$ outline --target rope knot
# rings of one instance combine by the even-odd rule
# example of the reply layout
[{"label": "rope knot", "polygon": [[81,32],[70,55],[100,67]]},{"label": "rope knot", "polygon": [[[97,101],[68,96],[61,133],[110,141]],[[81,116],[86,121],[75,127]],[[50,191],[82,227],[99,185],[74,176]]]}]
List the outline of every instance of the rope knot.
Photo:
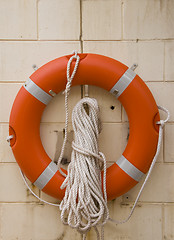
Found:
[{"label": "rope knot", "polygon": [[77,50],[73,50],[72,54],[74,54],[74,57],[77,58],[78,51]]},{"label": "rope knot", "polygon": [[165,124],[165,121],[163,120],[159,120],[161,121],[156,122],[156,124],[161,126],[163,128]]},{"label": "rope knot", "polygon": [[161,118],[161,120],[156,122],[156,124],[161,126],[162,129],[167,121],[168,123],[170,116],[170,111],[169,113],[168,109],[164,108],[166,107],[158,106],[158,110],[159,109],[166,113],[167,115],[166,119],[162,120]]}]

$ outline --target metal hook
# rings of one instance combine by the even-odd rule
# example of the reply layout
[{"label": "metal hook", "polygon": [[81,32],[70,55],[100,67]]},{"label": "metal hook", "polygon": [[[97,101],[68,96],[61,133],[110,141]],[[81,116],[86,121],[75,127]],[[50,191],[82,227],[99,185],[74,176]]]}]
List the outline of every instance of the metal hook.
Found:
[{"label": "metal hook", "polygon": [[38,66],[36,64],[33,64],[32,67],[34,70],[35,72],[38,68]]},{"label": "metal hook", "polygon": [[138,64],[136,63],[134,63],[131,67],[130,69],[133,71],[138,67]]},{"label": "metal hook", "polygon": [[84,95],[85,97],[89,97],[89,86],[88,85],[84,85]]}]

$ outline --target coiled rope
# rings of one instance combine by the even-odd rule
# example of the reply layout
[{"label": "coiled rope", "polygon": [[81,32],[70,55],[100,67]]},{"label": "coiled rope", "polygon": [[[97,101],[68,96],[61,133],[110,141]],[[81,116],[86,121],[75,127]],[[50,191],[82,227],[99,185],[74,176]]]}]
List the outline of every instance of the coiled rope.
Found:
[{"label": "coiled rope", "polygon": [[[64,224],[68,224],[71,228],[76,228],[80,233],[85,235],[92,227],[96,227],[98,225],[104,225],[109,217],[109,213],[107,205],[106,182],[106,161],[103,153],[99,152],[98,147],[98,137],[100,132],[99,121],[99,110],[97,102],[95,99],[87,98],[80,100],[73,110],[72,117],[72,123],[74,131],[74,140],[72,144],[73,152],[72,150],[71,161],[68,167],[67,176],[61,187],[62,189],[66,187],[65,195],[60,205],[61,215],[61,219]],[[103,184],[103,192],[102,192],[101,169],[104,164]],[[83,104],[87,104],[89,109],[89,116],[87,113]],[[104,197],[102,196],[104,191]]]},{"label": "coiled rope", "polygon": [[[72,82],[78,68],[80,58],[76,52],[69,60],[67,66],[67,84],[64,92],[65,96],[65,109],[66,113],[65,126],[65,136],[60,156],[58,160],[58,169],[65,178],[65,179],[60,189],[66,188],[65,194],[64,198],[60,204],[55,204],[47,202],[36,195],[30,188],[22,171],[20,170],[24,181],[29,190],[36,198],[45,203],[54,206],[59,206],[61,213],[61,219],[63,223],[77,229],[82,235],[84,240],[85,240],[87,233],[93,226],[97,234],[97,239],[100,239],[99,230],[98,232],[97,226],[102,226],[101,238],[104,239],[103,225],[109,220],[117,224],[121,224],[127,222],[132,215],[143,190],[149,178],[160,151],[161,144],[163,133],[163,128],[165,124],[169,119],[170,115],[169,111],[165,107],[158,106],[158,108],[167,114],[167,118],[156,123],[159,125],[159,135],[157,149],[156,153],[150,167],[143,184],[138,194],[129,216],[125,220],[119,221],[109,218],[109,212],[107,206],[106,181],[106,160],[103,153],[99,152],[98,145],[98,136],[100,132],[99,107],[96,100],[91,98],[84,98],[79,101],[73,110],[72,117],[72,122],[74,130],[74,140],[72,144],[73,152],[72,150],[71,161],[68,167],[67,175],[61,170],[60,165],[64,152],[65,146],[67,141],[68,121],[68,97]],[[76,60],[75,66],[71,76],[70,75],[70,70],[71,64],[74,59]],[[104,170],[103,179],[103,192],[102,194],[101,175],[102,166]],[[88,106],[89,113],[86,112],[84,104]],[[9,136],[6,141],[9,141],[13,137]]]}]

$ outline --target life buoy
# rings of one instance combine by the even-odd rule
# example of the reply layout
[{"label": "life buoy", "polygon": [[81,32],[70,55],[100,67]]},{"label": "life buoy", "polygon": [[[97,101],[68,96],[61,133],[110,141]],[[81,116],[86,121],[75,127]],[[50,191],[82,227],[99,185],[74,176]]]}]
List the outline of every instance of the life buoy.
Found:
[{"label": "life buoy", "polygon": [[[71,85],[94,85],[105,89],[115,95],[122,104],[128,116],[130,131],[128,143],[121,157],[111,166],[107,170],[106,178],[107,198],[111,200],[125,193],[138,183],[140,179],[148,170],[156,151],[159,132],[158,126],[156,124],[160,119],[157,105],[150,91],[146,85],[136,73],[120,62],[104,56],[93,54],[79,54],[80,58],[80,63],[76,74]],[[42,114],[46,106],[52,98],[50,90],[57,94],[65,89],[66,81],[66,69],[67,63],[71,55],[68,55],[54,60],[46,64],[33,73],[19,91],[13,104],[10,117],[9,128],[9,134],[14,136],[10,141],[12,150],[18,164],[28,179],[44,192],[58,199],[63,199],[64,190],[59,189],[65,179],[59,172],[56,165],[47,155],[42,145],[40,137],[40,122]],[[72,66],[73,69],[75,63],[73,61]]]}]

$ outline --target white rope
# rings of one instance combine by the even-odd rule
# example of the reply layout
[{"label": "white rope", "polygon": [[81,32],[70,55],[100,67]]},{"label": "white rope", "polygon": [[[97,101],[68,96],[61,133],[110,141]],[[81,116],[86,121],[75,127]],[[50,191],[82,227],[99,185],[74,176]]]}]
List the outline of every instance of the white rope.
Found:
[{"label": "white rope", "polygon": [[[99,109],[96,99],[88,98],[82,98],[74,108],[72,114],[72,123],[74,131],[74,141],[72,144],[73,149],[71,157],[71,161],[68,167],[67,176],[60,189],[66,188],[65,195],[60,205],[61,215],[61,219],[63,223],[77,229],[80,233],[85,234],[93,227],[105,224],[109,217],[109,213],[107,205],[106,180],[106,161],[103,153],[99,152],[98,147],[98,137],[100,132]],[[101,169],[101,165],[104,165],[103,184],[103,192],[102,192]],[[89,116],[86,111],[84,104],[88,104]],[[104,191],[104,197],[102,196]]]},{"label": "white rope", "polygon": [[[77,51],[74,51],[74,55],[69,59],[67,66],[67,82],[66,87],[64,92],[65,96],[65,111],[66,115],[65,120],[65,134],[63,143],[60,155],[58,161],[57,160],[58,168],[59,172],[65,177],[66,177],[66,174],[61,170],[60,166],[64,153],[65,147],[67,140],[68,122],[69,117],[68,102],[68,97],[72,82],[73,79],[75,75],[76,74],[80,59],[79,54],[78,56]],[[73,71],[70,77],[70,70],[71,64],[74,59],[76,60],[75,66]]]},{"label": "white rope", "polygon": [[170,114],[168,110],[165,108],[161,106],[158,106],[159,109],[167,113],[167,118],[165,120],[161,120],[155,123],[159,125],[159,134],[157,148],[156,153],[153,159],[150,167],[143,183],[140,189],[133,206],[130,213],[127,218],[121,221],[111,219],[110,217],[109,220],[117,224],[121,224],[125,223],[129,220],[132,215],[134,211],[138,201],[148,180],[150,176],[157,159],[160,151],[162,139],[163,137],[163,128],[165,124],[169,119],[170,118]]}]

